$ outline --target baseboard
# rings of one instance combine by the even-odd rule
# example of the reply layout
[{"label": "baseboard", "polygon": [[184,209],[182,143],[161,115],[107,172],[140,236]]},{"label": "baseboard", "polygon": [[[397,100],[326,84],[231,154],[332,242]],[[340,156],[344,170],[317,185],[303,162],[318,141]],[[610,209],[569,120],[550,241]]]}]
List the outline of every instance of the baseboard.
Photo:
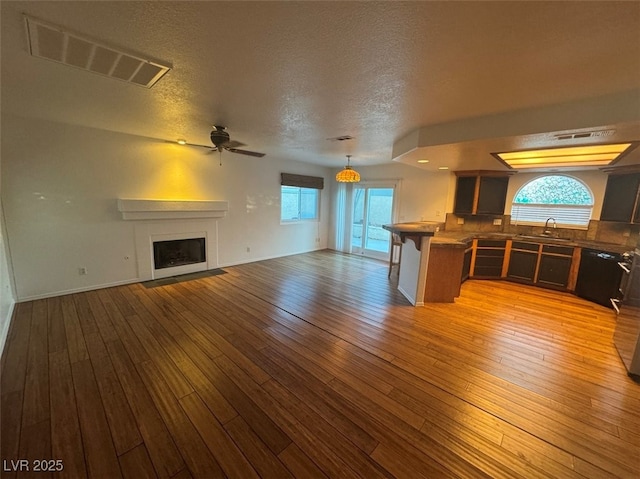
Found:
[{"label": "baseboard", "polygon": [[55,297],[84,292],[119,286],[123,285],[136,283],[143,280],[139,278],[136,278],[109,283],[107,283],[72,289],[29,296],[19,298],[18,302],[24,302]]},{"label": "baseboard", "polygon": [[264,257],[251,258],[246,260],[242,260],[238,262],[219,264],[220,268],[228,267],[268,260],[286,257],[301,254],[324,250],[329,249],[325,247],[319,247],[312,249],[306,250],[277,255],[264,256]]},{"label": "baseboard", "polygon": [[[17,302],[24,302],[55,297],[101,289],[136,283],[149,280],[151,278],[134,278],[130,279],[109,283],[100,284],[60,291],[22,297],[19,298]],[[283,257],[323,250],[328,248],[319,247],[318,248],[290,253],[249,259],[245,261],[236,262],[224,264],[220,264],[215,268],[221,268],[250,263]]]}]

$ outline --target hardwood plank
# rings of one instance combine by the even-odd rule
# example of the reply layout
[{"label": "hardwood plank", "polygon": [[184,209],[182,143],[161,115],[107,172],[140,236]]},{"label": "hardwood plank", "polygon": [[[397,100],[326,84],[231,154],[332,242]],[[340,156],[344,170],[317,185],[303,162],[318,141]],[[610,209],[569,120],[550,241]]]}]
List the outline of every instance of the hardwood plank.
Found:
[{"label": "hardwood plank", "polygon": [[[97,293],[112,323],[118,338],[126,348],[127,352],[131,359],[136,364],[150,359],[148,355],[126,320],[111,297],[112,289],[98,291]],[[107,342],[106,336],[103,336],[105,342]]]},{"label": "hardwood plank", "polygon": [[47,305],[48,327],[48,351],[49,353],[61,351],[67,349],[66,335],[60,297],[55,297],[46,299]]},{"label": "hardwood plank", "polygon": [[28,467],[18,472],[17,476],[19,479],[26,478],[41,478],[49,479],[53,477],[51,472],[47,470],[35,471],[36,461],[51,458],[51,446],[50,424],[48,420],[41,423],[23,426],[21,430],[19,458],[27,462]]},{"label": "hardwood plank", "polygon": [[177,399],[171,394],[171,390],[159,371],[151,360],[140,364],[138,370],[155,404],[170,432],[193,478],[224,477],[222,470],[207,448],[196,430],[180,406]]},{"label": "hardwood plank", "polygon": [[119,460],[122,473],[124,479],[154,479],[158,477],[154,469],[147,451],[144,445],[140,444],[123,454],[119,456]]},{"label": "hardwood plank", "polygon": [[[4,393],[0,395],[0,432],[0,452],[2,460],[9,461],[16,461],[20,459],[19,452],[21,429],[22,406],[23,400],[23,390]],[[15,471],[3,471],[2,477],[7,479],[16,477]],[[9,469],[14,469],[10,466]]]},{"label": "hardwood plank", "polygon": [[22,420],[23,428],[49,420],[49,386],[48,363],[47,308],[45,299],[33,302],[31,327],[27,359],[27,367],[25,376],[24,397]]},{"label": "hardwood plank", "polygon": [[77,403],[78,413],[86,461],[88,475],[90,478],[97,477],[104,477],[115,478],[122,477],[118,461],[100,396],[90,361],[86,360],[72,363],[71,367]]},{"label": "hardwood plank", "polygon": [[89,357],[84,340],[83,333],[80,323],[75,305],[71,296],[69,295],[61,297],[61,304],[64,321],[67,342],[67,346],[69,357],[71,364],[89,359]]},{"label": "hardwood plank", "polygon": [[287,468],[296,478],[325,479],[327,477],[309,457],[301,451],[299,447],[294,443],[292,443],[278,455],[281,461],[285,464]]},{"label": "hardwood plank", "polygon": [[226,475],[230,477],[236,477],[245,479],[254,478],[259,478],[258,474],[226,433],[224,429],[207,408],[206,406],[196,394],[189,394],[178,401],[197,429],[211,452],[215,457]]},{"label": "hardwood plank", "polygon": [[29,338],[31,326],[31,318],[33,306],[32,302],[28,303],[18,303],[15,308],[10,331],[10,335],[7,339],[4,353],[5,357],[2,372],[0,376],[0,391],[4,394],[16,391],[22,391],[24,386],[27,363]]},{"label": "hardwood plank", "polygon": [[51,416],[51,458],[61,460],[65,468],[55,476],[72,479],[87,477],[87,472],[75,394],[71,369],[67,351],[63,350],[49,353],[50,406]]},{"label": "hardwood plank", "polygon": [[291,474],[280,461],[252,430],[244,420],[238,416],[223,426],[242,452],[253,466],[260,477],[265,479],[268,478],[279,479],[294,478]]},{"label": "hardwood plank", "polygon": [[185,464],[167,428],[155,406],[135,367],[120,341],[111,341],[106,345],[114,367],[137,423],[145,445],[159,477],[171,477],[184,468]]},{"label": "hardwood plank", "polygon": [[112,365],[110,357],[100,334],[96,331],[85,336],[85,340],[90,357],[96,379],[117,455],[120,455],[138,445],[143,441],[132,413],[123,391],[117,375]]}]

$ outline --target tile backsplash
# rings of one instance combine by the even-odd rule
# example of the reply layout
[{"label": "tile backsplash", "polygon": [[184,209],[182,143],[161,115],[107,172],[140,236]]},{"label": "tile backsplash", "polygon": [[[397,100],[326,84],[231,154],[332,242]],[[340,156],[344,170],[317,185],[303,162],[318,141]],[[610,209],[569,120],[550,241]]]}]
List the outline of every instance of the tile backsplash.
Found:
[{"label": "tile backsplash", "polygon": [[[587,230],[580,229],[558,228],[554,231],[561,237],[579,240],[589,240],[628,246],[632,248],[640,247],[640,225],[632,224],[591,220]],[[510,215],[494,216],[461,216],[451,213],[447,213],[444,227],[445,231],[482,232],[496,232],[516,234],[534,235],[541,234],[545,229],[541,226],[514,225],[510,224]],[[496,220],[501,220],[499,225],[494,224]]]}]

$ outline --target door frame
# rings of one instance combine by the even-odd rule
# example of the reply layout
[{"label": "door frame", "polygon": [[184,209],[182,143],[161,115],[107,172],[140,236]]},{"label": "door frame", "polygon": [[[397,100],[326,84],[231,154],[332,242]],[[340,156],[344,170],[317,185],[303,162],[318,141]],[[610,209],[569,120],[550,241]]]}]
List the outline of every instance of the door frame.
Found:
[{"label": "door frame", "polygon": [[[389,255],[389,251],[385,252],[381,252],[373,250],[369,250],[365,247],[354,247],[352,244],[353,222],[355,203],[355,189],[364,189],[366,196],[366,191],[371,188],[384,188],[393,190],[392,199],[391,224],[396,222],[398,207],[398,200],[399,180],[376,180],[374,181],[363,181],[352,185],[351,193],[348,197],[348,201],[347,205],[349,210],[345,217],[348,222],[347,228],[348,234],[348,252],[352,254],[357,254],[366,257],[382,260],[388,260]],[[391,249],[391,236],[388,243]],[[364,208],[368,206],[365,200]],[[364,223],[363,225],[363,235],[364,233]],[[364,216],[366,219],[366,210]]]}]

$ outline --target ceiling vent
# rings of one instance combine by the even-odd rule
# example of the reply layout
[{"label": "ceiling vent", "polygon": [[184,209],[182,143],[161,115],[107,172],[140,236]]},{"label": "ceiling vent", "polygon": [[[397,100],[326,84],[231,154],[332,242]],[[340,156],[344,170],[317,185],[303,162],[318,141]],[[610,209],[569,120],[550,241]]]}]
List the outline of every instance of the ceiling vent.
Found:
[{"label": "ceiling vent", "polygon": [[611,130],[603,130],[588,132],[584,132],[569,134],[562,134],[554,135],[557,140],[585,139],[588,138],[601,138],[610,136],[614,134],[616,130],[609,129]]},{"label": "ceiling vent", "polygon": [[66,31],[61,27],[41,21],[32,17],[25,16],[29,47],[31,55],[60,63],[94,73],[124,81],[137,85],[150,88],[172,68],[170,66],[138,56],[95,41],[85,36]]}]

